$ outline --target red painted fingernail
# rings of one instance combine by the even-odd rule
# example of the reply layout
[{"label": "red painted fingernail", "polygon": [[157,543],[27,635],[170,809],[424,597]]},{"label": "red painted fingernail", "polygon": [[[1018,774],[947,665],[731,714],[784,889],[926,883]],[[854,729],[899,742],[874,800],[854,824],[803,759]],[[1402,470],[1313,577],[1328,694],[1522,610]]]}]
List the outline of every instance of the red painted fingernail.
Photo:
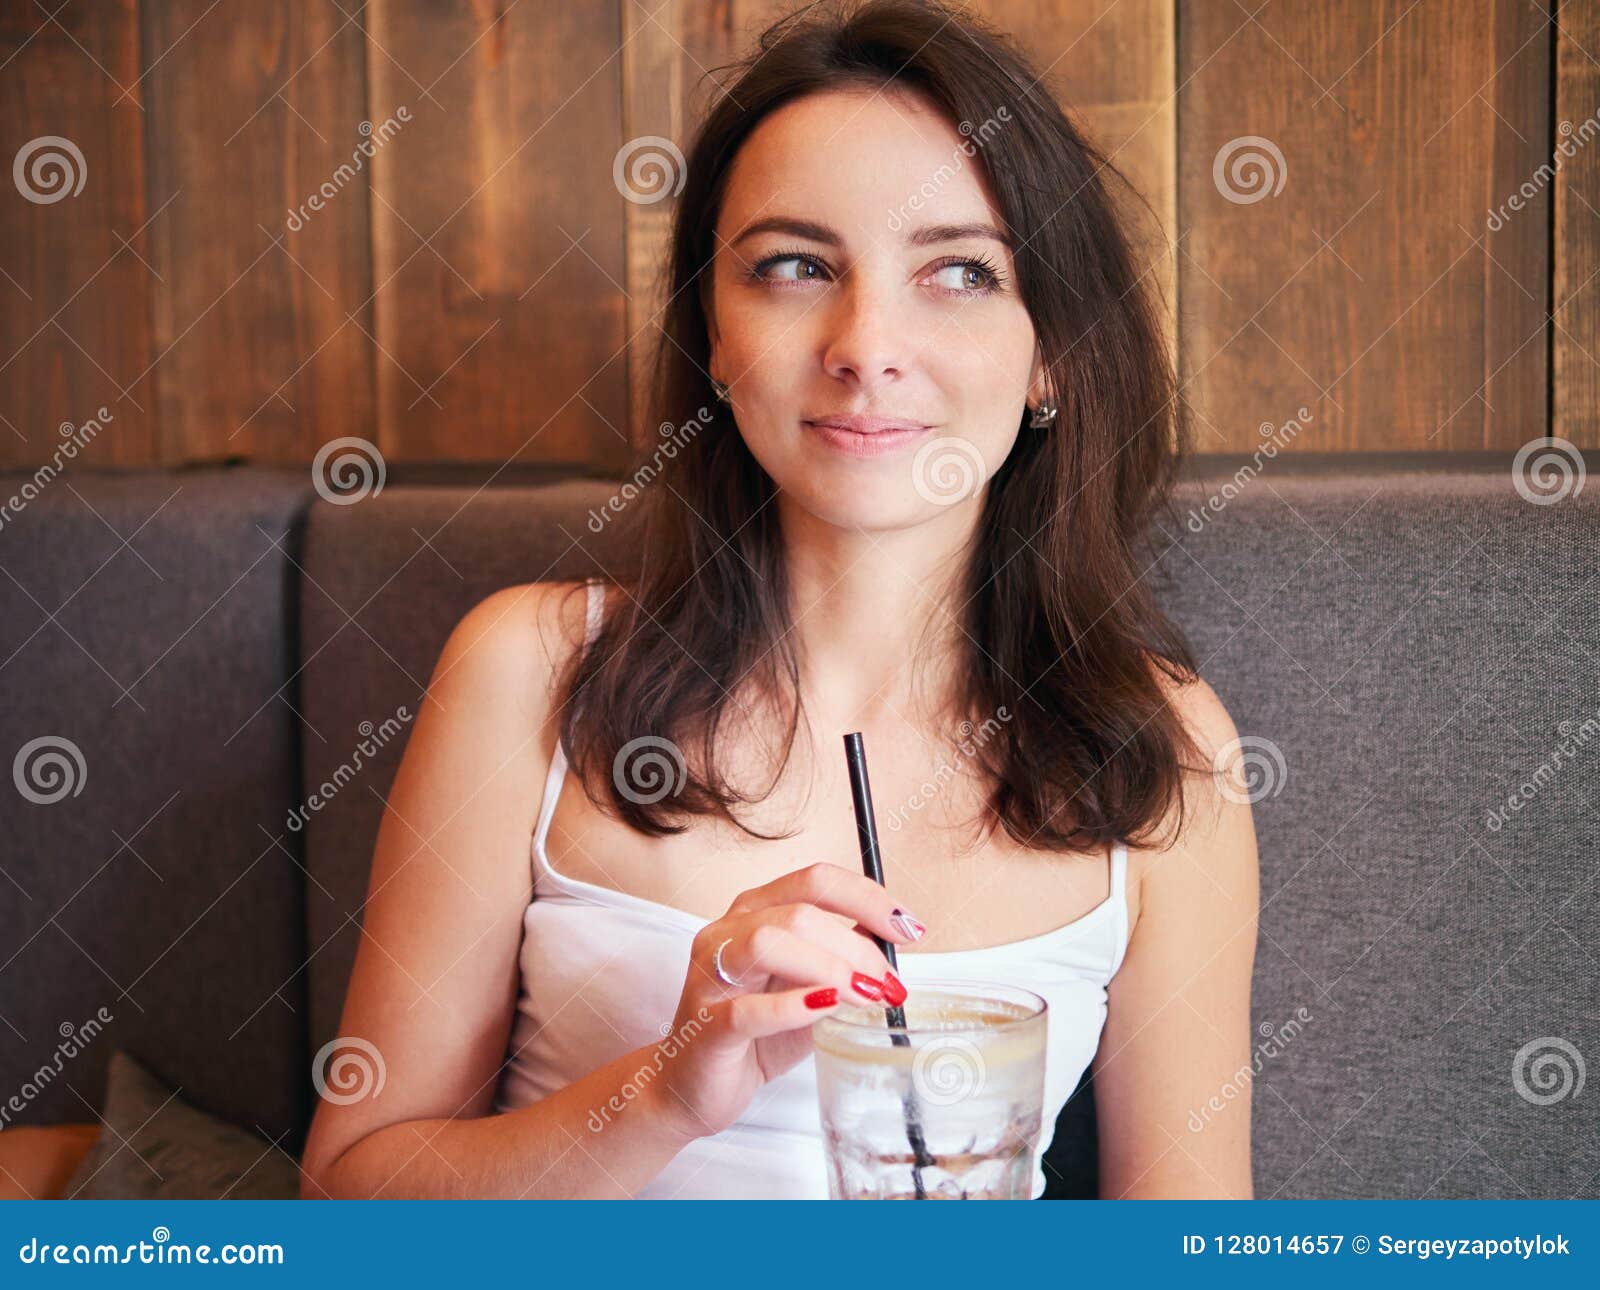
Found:
[{"label": "red painted fingernail", "polygon": [[904,1002],[908,994],[906,987],[892,971],[886,969],[883,977],[884,999],[892,1006],[899,1006]]},{"label": "red painted fingernail", "polygon": [[902,934],[912,940],[920,940],[926,931],[925,926],[905,909],[897,908],[892,911],[891,921]]},{"label": "red painted fingernail", "polygon": [[834,987],[828,987],[813,991],[804,996],[804,1002],[808,1008],[815,1009],[830,1007],[838,1003],[838,990]]},{"label": "red painted fingernail", "polygon": [[877,1001],[882,1000],[885,996],[883,983],[875,978],[857,971],[852,973],[851,984],[857,993],[870,1000]]}]

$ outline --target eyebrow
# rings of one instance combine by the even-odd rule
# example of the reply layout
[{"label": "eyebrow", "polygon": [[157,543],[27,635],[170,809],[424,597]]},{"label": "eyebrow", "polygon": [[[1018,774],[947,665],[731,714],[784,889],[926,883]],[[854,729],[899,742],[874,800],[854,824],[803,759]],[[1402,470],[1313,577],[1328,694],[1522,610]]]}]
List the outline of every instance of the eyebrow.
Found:
[{"label": "eyebrow", "polygon": [[[784,216],[774,216],[752,222],[731,241],[731,247],[759,233],[772,232],[783,233],[815,241],[837,248],[842,242],[840,235],[829,226],[814,221]],[[907,235],[906,242],[915,247],[973,238],[991,240],[1009,248],[1014,244],[1002,231],[991,224],[980,222],[930,225],[917,228]]]}]

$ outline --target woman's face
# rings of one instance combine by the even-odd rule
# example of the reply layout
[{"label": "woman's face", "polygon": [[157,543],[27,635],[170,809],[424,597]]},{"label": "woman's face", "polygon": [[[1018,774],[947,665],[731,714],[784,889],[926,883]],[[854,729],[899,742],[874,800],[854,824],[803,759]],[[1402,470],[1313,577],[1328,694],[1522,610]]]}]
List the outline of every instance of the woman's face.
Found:
[{"label": "woman's face", "polygon": [[[902,528],[980,501],[983,488],[1013,447],[1025,407],[1045,394],[1034,328],[1016,290],[1011,250],[981,229],[1000,231],[1000,219],[985,190],[977,134],[970,140],[921,100],[901,92],[862,91],[827,91],[794,102],[768,116],[744,143],[733,165],[719,220],[710,300],[711,376],[727,383],[739,430],[755,457],[788,498],[831,524],[869,529]],[[910,428],[875,435],[815,423],[854,417],[876,418]]]}]

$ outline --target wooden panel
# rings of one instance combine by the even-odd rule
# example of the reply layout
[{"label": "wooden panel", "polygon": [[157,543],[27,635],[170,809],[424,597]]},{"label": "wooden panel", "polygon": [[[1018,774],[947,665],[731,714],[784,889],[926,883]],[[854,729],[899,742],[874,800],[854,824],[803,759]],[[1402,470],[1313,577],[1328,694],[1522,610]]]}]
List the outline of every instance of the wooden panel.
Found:
[{"label": "wooden panel", "polygon": [[371,326],[364,303],[371,291],[366,185],[369,162],[359,153],[365,110],[363,36],[357,8],[276,0],[212,11],[209,0],[163,0],[142,7],[150,138],[150,205],[166,209],[153,227],[163,288],[156,293],[156,357],[165,455],[173,461],[245,456],[262,461],[306,461],[329,438],[373,434]]},{"label": "wooden panel", "polygon": [[[73,464],[101,466],[150,462],[156,449],[154,397],[142,374],[150,360],[148,292],[152,284],[146,207],[137,10],[133,0],[85,6],[41,7],[14,3],[0,9],[0,152],[5,164],[5,193],[0,205],[0,466],[49,462],[64,442],[59,427],[75,427]],[[26,196],[14,183],[12,166],[26,148],[24,181],[34,196]],[[111,416],[99,431],[85,427],[103,405]],[[51,136],[69,141],[66,145],[42,141]]]},{"label": "wooden panel", "polygon": [[[1249,451],[1260,442],[1259,425],[1281,425],[1305,406],[1314,418],[1296,442],[1306,450],[1512,448],[1545,426],[1548,190],[1501,222],[1489,216],[1548,160],[1550,47],[1547,7],[1516,0],[1463,0],[1447,5],[1379,6],[1363,0],[1268,6],[1252,19],[1241,5],[1179,0],[1180,206],[1185,237],[1180,262],[1185,380],[1209,425],[1198,430],[1201,449]],[[1266,157],[1266,167],[1213,177],[1219,152]],[[1255,185],[1270,174],[1275,196]],[[1237,142],[1263,136],[1272,146]]]},{"label": "wooden panel", "polygon": [[1553,433],[1585,448],[1600,448],[1600,289],[1593,280],[1600,274],[1600,62],[1600,9],[1593,5],[1568,5],[1559,10],[1556,153],[1555,192],[1553,359]]},{"label": "wooden panel", "polygon": [[392,458],[521,461],[585,461],[610,470],[627,460],[623,205],[611,175],[620,136],[620,18],[617,4],[571,5],[532,0],[510,7],[453,0],[424,6],[381,0],[369,6],[369,71],[375,115],[407,104],[414,118],[402,137],[375,157],[373,212],[381,446]]}]

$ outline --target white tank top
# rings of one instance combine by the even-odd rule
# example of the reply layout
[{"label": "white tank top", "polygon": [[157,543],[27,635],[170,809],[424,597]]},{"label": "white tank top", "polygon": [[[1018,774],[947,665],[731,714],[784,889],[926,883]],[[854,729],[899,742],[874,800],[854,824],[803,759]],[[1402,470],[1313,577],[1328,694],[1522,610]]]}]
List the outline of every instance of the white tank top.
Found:
[{"label": "white tank top", "polygon": [[[538,1101],[627,1052],[658,1042],[670,1033],[689,964],[691,939],[710,920],[608,887],[564,877],[551,867],[544,845],[568,764],[565,748],[557,743],[532,843],[533,898],[524,912],[518,1008],[493,1109],[498,1113]],[[1112,857],[1108,899],[1072,923],[1037,936],[980,949],[928,953],[897,947],[899,975],[909,987],[940,978],[994,979],[1032,990],[1048,1000],[1048,1034],[1042,1134],[1034,1164],[1033,1198],[1046,1189],[1041,1162],[1059,1114],[1096,1052],[1107,1011],[1107,985],[1122,962],[1128,936],[1125,846],[1117,844]],[[688,1144],[638,1195],[642,1199],[827,1199],[828,1188],[813,1056],[758,1090],[740,1119],[726,1129]],[[588,585],[588,640],[593,641],[603,607],[603,591],[593,579]]]}]

